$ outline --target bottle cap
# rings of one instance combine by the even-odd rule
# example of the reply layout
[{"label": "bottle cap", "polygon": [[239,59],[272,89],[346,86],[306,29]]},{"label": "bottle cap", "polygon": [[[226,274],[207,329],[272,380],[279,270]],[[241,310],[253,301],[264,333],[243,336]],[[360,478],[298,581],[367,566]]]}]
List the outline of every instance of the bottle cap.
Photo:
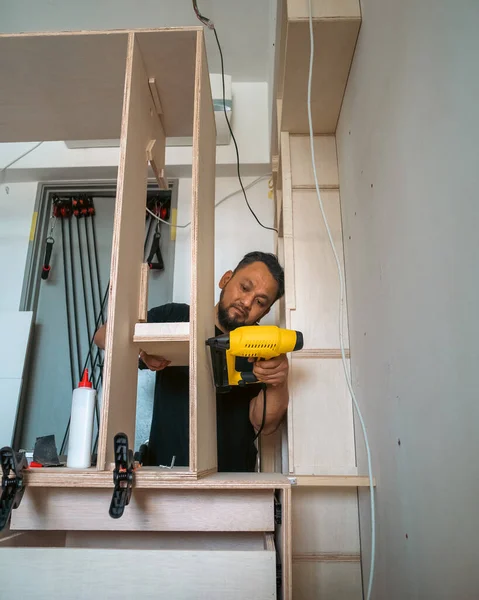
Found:
[{"label": "bottle cap", "polygon": [[80,382],[78,387],[81,388],[85,387],[88,388],[92,388],[92,384],[89,380],[88,373],[88,369],[85,369],[82,379]]}]

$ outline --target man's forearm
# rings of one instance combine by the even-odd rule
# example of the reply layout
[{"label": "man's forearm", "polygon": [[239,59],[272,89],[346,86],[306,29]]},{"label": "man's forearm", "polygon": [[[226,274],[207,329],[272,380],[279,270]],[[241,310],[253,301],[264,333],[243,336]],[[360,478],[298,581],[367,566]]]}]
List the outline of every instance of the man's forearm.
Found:
[{"label": "man's forearm", "polygon": [[[275,386],[268,385],[266,391],[266,411],[264,427],[262,433],[266,435],[274,433],[280,424],[288,407],[289,399],[288,383],[287,380],[284,384]],[[264,408],[264,393],[262,390],[257,396],[251,400],[250,409],[250,420],[254,428],[258,431],[262,424]]]},{"label": "man's forearm", "polygon": [[106,323],[99,328],[95,334],[94,339],[94,343],[101,349],[105,349],[106,337]]}]

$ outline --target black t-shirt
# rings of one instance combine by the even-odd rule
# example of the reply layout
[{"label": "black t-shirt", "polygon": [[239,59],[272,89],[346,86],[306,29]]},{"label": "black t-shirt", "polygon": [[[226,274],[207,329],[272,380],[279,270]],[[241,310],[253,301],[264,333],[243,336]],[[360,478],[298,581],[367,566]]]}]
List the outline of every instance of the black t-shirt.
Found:
[{"label": "black t-shirt", "polygon": [[[189,462],[189,367],[168,367],[157,373],[156,378],[153,413],[146,464],[151,466],[170,465],[174,455],[176,466],[188,466]],[[250,472],[255,470],[257,452],[254,443],[255,431],[249,419],[249,410],[250,400],[256,396],[261,389],[261,384],[251,384],[244,387],[234,386],[230,392],[216,395],[217,415],[218,472]],[[185,304],[172,303],[151,309],[148,313],[148,322],[189,322],[189,306]],[[148,368],[140,361],[139,369]],[[215,336],[222,333],[217,327]]]}]

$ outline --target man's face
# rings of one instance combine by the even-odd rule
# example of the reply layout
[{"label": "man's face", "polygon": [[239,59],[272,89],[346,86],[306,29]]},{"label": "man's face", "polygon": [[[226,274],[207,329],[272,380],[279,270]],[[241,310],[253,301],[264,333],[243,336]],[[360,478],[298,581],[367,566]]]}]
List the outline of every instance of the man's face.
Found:
[{"label": "man's face", "polygon": [[233,276],[231,271],[225,273],[220,282],[221,293],[218,309],[218,320],[221,327],[227,331],[231,331],[240,326],[247,325],[252,325],[259,321],[268,311],[275,300],[278,289],[278,285],[265,264],[261,262],[256,262],[242,268]]}]

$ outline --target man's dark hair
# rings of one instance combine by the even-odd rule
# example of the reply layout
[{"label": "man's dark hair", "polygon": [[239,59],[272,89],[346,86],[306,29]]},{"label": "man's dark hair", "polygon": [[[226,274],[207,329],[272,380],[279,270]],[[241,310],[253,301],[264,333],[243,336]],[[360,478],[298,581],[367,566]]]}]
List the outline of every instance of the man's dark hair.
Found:
[{"label": "man's dark hair", "polygon": [[284,271],[278,261],[276,255],[259,251],[252,251],[254,252],[247,253],[238,264],[234,271],[233,275],[246,266],[256,262],[261,262],[265,264],[278,285],[278,289],[275,301],[281,298],[284,294]]}]

